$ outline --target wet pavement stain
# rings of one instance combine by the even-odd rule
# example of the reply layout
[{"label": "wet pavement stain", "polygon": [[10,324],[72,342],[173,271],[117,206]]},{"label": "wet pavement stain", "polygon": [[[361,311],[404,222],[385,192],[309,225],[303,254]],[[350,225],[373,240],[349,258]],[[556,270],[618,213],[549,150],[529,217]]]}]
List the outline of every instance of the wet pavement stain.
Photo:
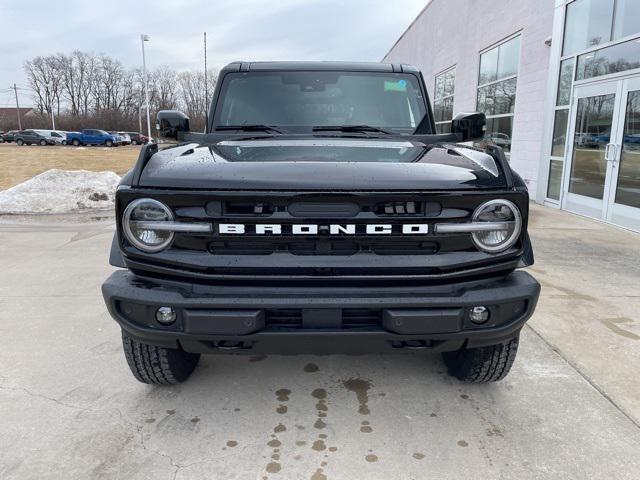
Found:
[{"label": "wet pavement stain", "polygon": [[368,421],[362,421],[361,424],[360,431],[363,433],[371,433],[373,430]]},{"label": "wet pavement stain", "polygon": [[277,400],[282,403],[276,408],[276,412],[279,414],[286,414],[289,408],[285,405],[283,403],[289,401],[291,393],[291,390],[283,388],[276,391],[275,393]]},{"label": "wet pavement stain", "polygon": [[318,371],[319,369],[319,368],[316,364],[312,363],[309,363],[305,365],[303,370],[306,372],[310,373],[314,373]]},{"label": "wet pavement stain", "polygon": [[267,355],[255,355],[249,357],[249,362],[259,362],[264,360],[268,358]]},{"label": "wet pavement stain", "polygon": [[276,433],[280,433],[286,431],[286,426],[281,423],[280,423],[275,427],[274,428],[274,432]]},{"label": "wet pavement stain", "polygon": [[419,452],[417,452],[412,455],[414,459],[421,460],[425,458],[425,455]]},{"label": "wet pavement stain", "polygon": [[281,468],[281,467],[280,463],[276,462],[269,462],[266,467],[266,471],[269,473],[276,473],[280,472]]},{"label": "wet pavement stain", "polygon": [[430,417],[437,417],[437,414],[433,413],[432,414],[431,412]]},{"label": "wet pavement stain", "polygon": [[633,324],[635,323],[633,319],[625,317],[602,319],[601,323],[608,328],[613,332],[618,335],[627,338],[635,340],[640,340],[640,335],[638,335],[621,327],[620,325],[629,324]]},{"label": "wet pavement stain", "polygon": [[310,477],[311,479],[312,480],[327,480],[326,474],[325,476],[323,473],[323,472],[322,468],[318,468],[314,474]]},{"label": "wet pavement stain", "polygon": [[149,424],[152,423],[153,423],[157,420],[154,418],[147,418],[149,419],[145,419],[145,423]]},{"label": "wet pavement stain", "polygon": [[238,444],[238,442],[233,440],[228,440],[226,444],[228,448],[229,447],[232,448],[237,446]]},{"label": "wet pavement stain", "polygon": [[267,445],[273,448],[276,448],[281,446],[283,444],[277,439],[273,439],[267,443]]},{"label": "wet pavement stain", "polygon": [[469,399],[469,396],[465,394],[461,394],[460,397],[461,398],[466,400]]},{"label": "wet pavement stain", "polygon": [[295,425],[296,429],[301,430],[305,430],[305,427],[302,425]]},{"label": "wet pavement stain", "polygon": [[333,446],[331,448],[330,446],[328,450],[333,453],[334,451],[335,453],[338,449],[337,447]]},{"label": "wet pavement stain", "polygon": [[285,402],[289,401],[291,393],[290,389],[283,388],[281,389],[280,389],[275,392],[277,400],[280,402]]},{"label": "wet pavement stain", "polygon": [[495,436],[504,437],[503,433],[500,428],[496,426],[492,426],[491,428],[486,430],[487,437],[488,436]]},{"label": "wet pavement stain", "polygon": [[343,386],[348,390],[356,394],[356,397],[359,403],[358,413],[365,415],[371,414],[367,403],[369,398],[368,393],[372,385],[369,380],[357,378],[353,378],[343,381]]},{"label": "wet pavement stain", "polygon": [[190,421],[190,422],[195,424],[199,422],[200,420],[200,418],[196,416],[197,417],[193,417]]},{"label": "wet pavement stain", "polygon": [[280,455],[276,453],[275,453],[271,455],[271,459],[276,461],[280,459]]},{"label": "wet pavement stain", "polygon": [[378,459],[377,455],[373,454],[369,454],[365,456],[365,460],[370,463],[377,462],[378,460]]},{"label": "wet pavement stain", "polygon": [[458,446],[463,447],[467,447],[468,445],[468,443],[464,440],[459,440],[457,443]]},{"label": "wet pavement stain", "polygon": [[316,451],[323,451],[326,449],[326,445],[324,441],[325,440],[318,439],[320,440],[316,440],[313,444],[312,449]]},{"label": "wet pavement stain", "polygon": [[167,415],[172,415],[176,413],[176,410],[172,409],[168,410],[166,410]]},{"label": "wet pavement stain", "polygon": [[296,446],[301,447],[305,445],[306,445],[307,442],[305,441],[300,440],[295,442]]},{"label": "wet pavement stain", "polygon": [[238,412],[242,409],[239,408],[234,408],[234,412]]},{"label": "wet pavement stain", "polygon": [[319,429],[323,429],[328,425],[320,418],[318,418],[314,424],[314,428]]},{"label": "wet pavement stain", "polygon": [[322,439],[326,439],[327,437],[327,435],[325,434],[319,434],[318,437]]}]

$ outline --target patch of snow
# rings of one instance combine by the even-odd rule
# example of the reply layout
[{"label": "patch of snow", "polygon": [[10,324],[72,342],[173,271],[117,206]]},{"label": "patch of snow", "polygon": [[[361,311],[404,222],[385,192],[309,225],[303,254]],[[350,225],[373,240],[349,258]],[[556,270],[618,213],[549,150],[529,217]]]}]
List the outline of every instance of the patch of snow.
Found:
[{"label": "patch of snow", "polygon": [[38,175],[20,184],[0,192],[0,214],[66,213],[108,209],[113,208],[115,197],[115,190],[121,178],[115,173],[110,171],[100,172],[94,172],[82,170],[72,171],[52,169]]}]

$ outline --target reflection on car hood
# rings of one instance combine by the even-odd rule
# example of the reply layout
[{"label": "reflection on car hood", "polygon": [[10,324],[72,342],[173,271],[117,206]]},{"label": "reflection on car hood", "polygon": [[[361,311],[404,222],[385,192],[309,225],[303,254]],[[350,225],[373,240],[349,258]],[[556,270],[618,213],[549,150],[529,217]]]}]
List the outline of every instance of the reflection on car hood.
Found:
[{"label": "reflection on car hood", "polygon": [[312,190],[335,191],[394,190],[467,190],[505,187],[504,179],[494,159],[484,151],[457,144],[439,144],[429,145],[405,140],[320,138],[288,139],[267,138],[250,140],[226,140],[213,145],[193,143],[167,148],[153,155],[145,167],[140,178],[140,186],[145,187],[227,190]]}]

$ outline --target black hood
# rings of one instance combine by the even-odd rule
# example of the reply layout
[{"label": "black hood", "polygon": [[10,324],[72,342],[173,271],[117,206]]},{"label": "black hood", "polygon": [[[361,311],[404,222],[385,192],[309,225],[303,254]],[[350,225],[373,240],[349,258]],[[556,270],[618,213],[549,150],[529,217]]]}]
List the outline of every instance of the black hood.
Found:
[{"label": "black hood", "polygon": [[372,191],[395,190],[464,190],[502,188],[506,186],[504,176],[494,158],[484,151],[458,144],[441,144],[427,145],[402,139],[342,138],[311,137],[296,139],[275,138],[225,141],[214,144],[191,143],[161,150],[150,158],[140,177],[140,187],[179,188],[217,190]]}]

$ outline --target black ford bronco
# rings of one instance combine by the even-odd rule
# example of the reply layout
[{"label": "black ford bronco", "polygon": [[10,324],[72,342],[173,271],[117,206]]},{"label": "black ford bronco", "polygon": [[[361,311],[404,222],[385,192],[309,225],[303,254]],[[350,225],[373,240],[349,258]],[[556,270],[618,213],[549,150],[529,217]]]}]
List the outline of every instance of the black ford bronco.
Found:
[{"label": "black ford bronco", "polygon": [[[206,133],[189,132],[189,119],[177,110],[158,113],[159,134],[182,142],[160,151],[155,143],[144,147],[134,168],[123,177],[116,196],[117,227],[109,262],[120,268],[103,283],[103,295],[111,315],[121,326],[125,356],[136,379],[152,385],[183,382],[194,370],[201,354],[303,354],[440,351],[451,374],[464,381],[483,382],[500,380],[509,372],[516,355],[520,330],[536,306],[541,286],[526,272],[516,270],[534,263],[527,227],[529,197],[523,180],[511,169],[500,147],[482,143],[485,121],[483,113],[460,114],[451,122],[451,133],[437,134],[424,80],[418,70],[407,65],[348,63],[232,63],[221,71],[210,108]],[[479,147],[461,144],[476,140]]]}]

